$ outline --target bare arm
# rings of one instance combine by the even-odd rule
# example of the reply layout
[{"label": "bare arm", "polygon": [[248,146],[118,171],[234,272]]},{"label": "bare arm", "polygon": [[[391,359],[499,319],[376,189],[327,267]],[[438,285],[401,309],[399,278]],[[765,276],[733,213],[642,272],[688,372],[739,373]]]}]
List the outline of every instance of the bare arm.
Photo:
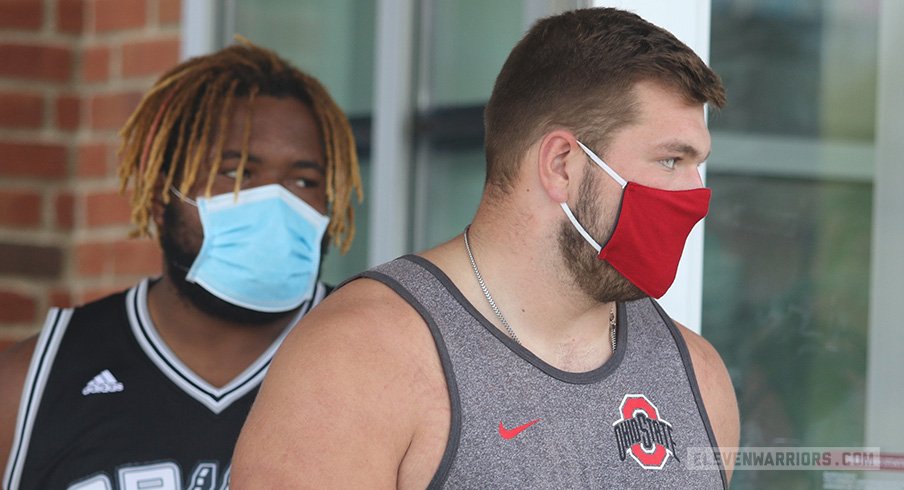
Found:
[{"label": "bare arm", "polygon": [[18,343],[0,353],[0,475],[6,466],[13,442],[19,404],[30,361],[38,338],[34,336]]},{"label": "bare arm", "polygon": [[311,312],[295,329],[280,348],[241,434],[234,454],[231,478],[233,488],[398,488],[400,468],[416,436],[419,417],[418,386],[424,385],[414,344],[430,335],[415,312],[384,286],[370,280],[358,280],[339,290]]},{"label": "bare arm", "polygon": [[[715,435],[717,443],[720,448],[733,448],[739,445],[739,412],[734,389],[727,370],[719,354],[709,342],[699,335],[683,326],[678,324],[680,330],[688,346],[701,395]],[[734,464],[734,458],[723,458],[728,479],[730,480]]]}]

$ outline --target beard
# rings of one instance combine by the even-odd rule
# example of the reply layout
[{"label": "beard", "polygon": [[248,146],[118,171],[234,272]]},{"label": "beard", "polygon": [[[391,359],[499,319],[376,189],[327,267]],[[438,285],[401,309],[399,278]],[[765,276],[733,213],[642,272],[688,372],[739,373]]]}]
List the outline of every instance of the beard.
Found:
[{"label": "beard", "polygon": [[[597,302],[628,301],[639,299],[648,296],[624,277],[607,262],[598,258],[593,249],[574,227],[570,221],[565,219],[559,228],[558,237],[559,250],[568,271],[570,278],[580,291]],[[599,215],[599,206],[593,202],[593,197],[598,195],[597,173],[587,172],[579,188],[579,197],[573,212],[576,218],[592,237],[607,237],[598,243],[604,246],[614,231],[617,220],[617,212],[609,221],[608,229],[603,229],[594,220],[581,218]]]},{"label": "beard", "polygon": [[241,307],[228,302],[212,294],[197,284],[186,280],[186,276],[198,254],[200,246],[191,246],[189,238],[194,228],[186,222],[175,202],[172,201],[165,206],[162,228],[159,232],[161,248],[163,252],[166,272],[180,295],[193,306],[204,313],[215,318],[233,323],[251,325],[262,325],[288,318],[296,312],[297,308],[284,312],[262,312]]}]

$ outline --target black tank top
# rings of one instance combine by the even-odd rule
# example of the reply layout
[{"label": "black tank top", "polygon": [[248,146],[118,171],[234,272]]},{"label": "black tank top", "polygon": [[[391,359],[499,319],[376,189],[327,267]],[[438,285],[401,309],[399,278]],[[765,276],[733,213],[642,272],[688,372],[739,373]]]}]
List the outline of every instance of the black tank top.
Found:
[{"label": "black tank top", "polygon": [[452,409],[451,426],[445,453],[431,483],[431,488],[551,488],[645,488],[714,489],[727,487],[724,470],[696,470],[687,460],[688,450],[717,447],[699,391],[687,347],[679,331],[654,301],[648,298],[619,305],[616,354],[596,370],[578,373],[566,372],[549,365],[499,331],[474,308],[439,268],[419,256],[406,256],[361,274],[390,286],[420,314],[432,333],[444,371]]},{"label": "black tank top", "polygon": [[[225,489],[231,456],[240,430],[279,342],[289,332],[289,327],[275,343],[245,371],[223,387],[215,388],[189,370],[161,340],[147,312],[146,299],[148,280],[130,290],[75,309],[51,309],[37,344],[21,399],[14,443],[3,482],[6,489],[161,489]],[[289,325],[294,325],[307,309],[325,296],[326,288],[319,283],[313,298]]]}]

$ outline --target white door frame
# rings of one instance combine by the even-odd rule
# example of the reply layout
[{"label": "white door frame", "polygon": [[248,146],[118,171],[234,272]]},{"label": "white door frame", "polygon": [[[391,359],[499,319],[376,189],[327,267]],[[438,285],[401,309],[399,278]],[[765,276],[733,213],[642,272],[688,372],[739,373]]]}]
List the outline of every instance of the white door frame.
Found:
[{"label": "white door frame", "polygon": [[904,3],[898,0],[883,0],[880,5],[879,30],[875,177],[873,183],[873,231],[871,257],[869,311],[869,334],[867,368],[865,431],[865,445],[881,447],[883,451],[904,452],[904,427],[899,423],[887,423],[899,412],[904,400],[904,391],[900,385],[901,356],[904,351],[904,331],[900,313],[901,295],[904,290],[904,218],[904,167],[901,163],[904,146],[904,94],[901,90],[901,82],[904,78],[904,59],[899,54],[904,42]]}]

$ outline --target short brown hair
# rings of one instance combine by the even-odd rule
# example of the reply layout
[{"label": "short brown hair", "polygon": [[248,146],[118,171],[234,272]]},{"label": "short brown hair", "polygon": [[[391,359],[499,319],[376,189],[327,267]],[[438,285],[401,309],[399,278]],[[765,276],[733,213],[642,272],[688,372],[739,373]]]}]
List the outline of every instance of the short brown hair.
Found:
[{"label": "short brown hair", "polygon": [[[310,108],[317,126],[326,161],[326,195],[329,206],[330,222],[327,232],[344,254],[354,237],[354,212],[351,202],[354,195],[360,203],[363,196],[354,138],[347,118],[318,80],[302,72],[271,51],[254,45],[241,37],[241,44],[231,46],[212,54],[187,60],[163,75],[147,93],[120,133],[121,137],[119,178],[123,192],[131,187],[132,222],[137,226],[136,235],[150,235],[150,218],[155,189],[163,189],[161,200],[169,202],[169,186],[177,184],[182,192],[187,192],[198,178],[204,178],[208,195],[222,159],[221,151],[215,151],[206,176],[198,176],[199,171],[207,162],[212,149],[222,149],[227,128],[233,116],[236,98],[246,98],[253,103],[255,96],[295,97]],[[235,190],[240,189],[242,168],[247,162],[251,111],[245,123],[245,137]]]},{"label": "short brown hair", "polygon": [[635,14],[611,8],[593,8],[576,10],[539,20],[511,52],[496,81],[485,111],[487,186],[506,192],[510,191],[519,169],[518,164],[528,146],[543,134],[556,127],[568,128],[587,144],[604,149],[613,131],[631,122],[635,116],[636,107],[632,89],[638,81],[652,80],[672,88],[692,103],[711,104],[720,108],[725,102],[725,91],[719,77],[688,47],[667,31],[644,20]]}]

